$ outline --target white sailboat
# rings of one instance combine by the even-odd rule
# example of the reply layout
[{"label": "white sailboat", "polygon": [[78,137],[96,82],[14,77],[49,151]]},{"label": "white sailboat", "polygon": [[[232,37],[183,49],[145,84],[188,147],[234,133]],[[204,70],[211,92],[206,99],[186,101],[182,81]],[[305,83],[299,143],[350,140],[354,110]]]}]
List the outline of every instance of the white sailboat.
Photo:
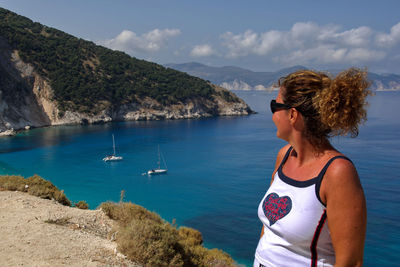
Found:
[{"label": "white sailboat", "polygon": [[121,156],[116,156],[115,145],[114,134],[112,134],[113,148],[113,154],[105,157],[104,159],[103,157],[103,161],[107,162],[108,161],[118,161],[123,159],[123,157]]},{"label": "white sailboat", "polygon": [[[159,145],[158,147],[158,161],[157,163],[158,167],[154,169],[149,170],[147,173],[148,175],[152,175],[165,174],[167,173],[167,166],[164,158],[160,151]],[[161,169],[161,158],[162,158],[165,168],[166,169]]]}]

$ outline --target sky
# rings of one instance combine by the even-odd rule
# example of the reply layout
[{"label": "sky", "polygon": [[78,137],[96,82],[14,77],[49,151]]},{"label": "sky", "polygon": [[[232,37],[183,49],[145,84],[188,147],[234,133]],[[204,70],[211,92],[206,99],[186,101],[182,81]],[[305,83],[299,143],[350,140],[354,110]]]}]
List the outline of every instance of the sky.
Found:
[{"label": "sky", "polygon": [[255,71],[276,71],[282,68],[301,65],[314,69],[335,70],[353,67],[367,68],[371,71],[379,73],[393,73],[400,74],[400,0],[278,0],[196,0],[64,0],[0,0],[0,6],[32,20],[115,50],[123,51],[134,57],[161,64],[197,62],[212,66],[235,66]]}]

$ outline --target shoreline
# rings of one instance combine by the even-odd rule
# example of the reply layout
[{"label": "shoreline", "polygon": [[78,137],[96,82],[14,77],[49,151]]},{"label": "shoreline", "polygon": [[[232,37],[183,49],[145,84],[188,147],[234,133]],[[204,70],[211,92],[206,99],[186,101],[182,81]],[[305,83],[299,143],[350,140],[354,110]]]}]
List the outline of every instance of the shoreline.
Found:
[{"label": "shoreline", "polygon": [[24,127],[16,129],[13,128],[2,131],[0,129],[0,137],[13,136],[17,135],[18,133],[25,132],[35,129],[40,128],[55,127],[62,126],[95,125],[102,125],[112,123],[125,122],[138,121],[136,122],[151,121],[165,121],[170,120],[168,121],[187,120],[197,120],[214,118],[223,117],[235,117],[248,116],[253,115],[259,113],[250,109],[251,112],[247,114],[222,115],[212,116],[189,117],[185,118],[161,118],[151,119],[123,120],[114,120],[102,121],[98,121],[91,123],[69,123],[49,125],[37,126],[38,127],[28,125]]}]

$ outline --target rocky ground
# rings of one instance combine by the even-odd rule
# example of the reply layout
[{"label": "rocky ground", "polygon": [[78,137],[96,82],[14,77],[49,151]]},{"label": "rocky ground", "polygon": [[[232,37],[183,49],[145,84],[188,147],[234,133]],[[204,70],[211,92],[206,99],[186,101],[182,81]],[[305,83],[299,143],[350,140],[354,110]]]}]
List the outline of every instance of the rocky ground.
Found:
[{"label": "rocky ground", "polygon": [[109,235],[113,222],[100,210],[84,210],[64,206],[54,201],[43,199],[20,192],[0,191],[0,266],[128,266],[139,266],[126,259],[123,255],[117,252],[116,244]]}]

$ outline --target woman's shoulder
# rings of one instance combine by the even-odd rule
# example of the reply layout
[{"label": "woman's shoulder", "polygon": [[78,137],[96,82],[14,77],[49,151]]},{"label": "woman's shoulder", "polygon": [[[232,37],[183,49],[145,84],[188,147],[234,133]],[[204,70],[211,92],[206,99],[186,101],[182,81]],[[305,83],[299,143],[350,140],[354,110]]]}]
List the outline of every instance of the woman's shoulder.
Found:
[{"label": "woman's shoulder", "polygon": [[288,145],[283,146],[279,151],[276,158],[274,172],[273,170],[271,184],[274,179],[274,176],[276,172],[277,171],[279,166],[283,160],[287,152],[290,148],[291,147],[290,144],[286,144]]},{"label": "woman's shoulder", "polygon": [[329,165],[324,176],[321,186],[320,193],[321,198],[324,203],[328,203],[329,195],[331,200],[337,197],[346,197],[362,193],[362,188],[360,180],[356,169],[352,162],[346,157],[343,157],[343,154],[336,155],[342,157],[333,157],[334,159]]},{"label": "woman's shoulder", "polygon": [[279,150],[279,151],[277,155],[278,160],[279,159],[283,159],[286,154],[291,147],[291,146],[292,145],[288,144],[284,146]]},{"label": "woman's shoulder", "polygon": [[355,180],[359,180],[356,168],[351,160],[340,152],[336,152],[331,158],[330,163],[327,169],[324,180],[332,185],[341,185],[351,183]]},{"label": "woman's shoulder", "polygon": [[283,146],[279,151],[276,158],[276,166],[280,166],[278,165],[280,164],[291,147],[291,146],[292,145],[288,144],[284,146]]}]

